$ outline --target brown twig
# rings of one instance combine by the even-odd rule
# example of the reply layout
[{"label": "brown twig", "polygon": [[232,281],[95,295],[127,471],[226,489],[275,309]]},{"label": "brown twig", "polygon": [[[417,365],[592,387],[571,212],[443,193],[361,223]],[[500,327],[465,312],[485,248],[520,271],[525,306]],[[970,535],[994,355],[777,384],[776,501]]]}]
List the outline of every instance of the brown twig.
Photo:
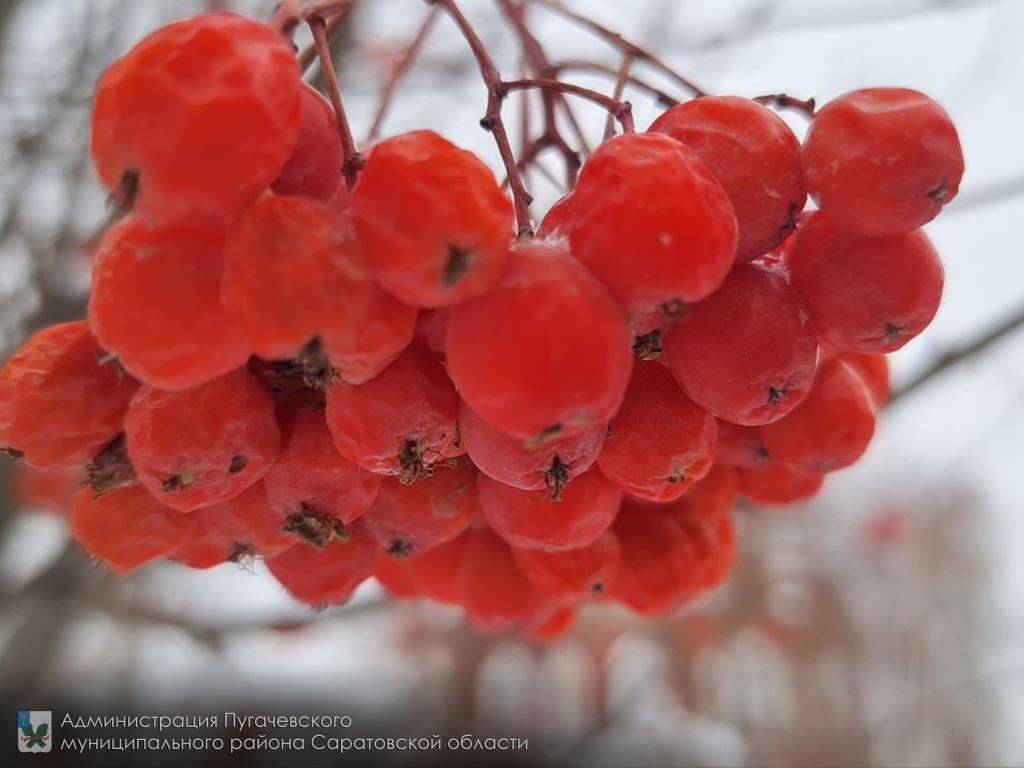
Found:
[{"label": "brown twig", "polygon": [[[619,71],[617,75],[613,92],[613,98],[622,102],[625,87],[634,59],[632,55],[628,53],[623,56]],[[614,116],[609,112],[606,121],[603,137],[605,141],[609,140],[614,134]]]},{"label": "brown twig", "polygon": [[770,106],[777,109],[792,109],[801,113],[809,119],[814,119],[816,112],[816,102],[814,98],[804,99],[799,99],[784,93],[779,93],[775,94],[770,94],[754,97],[754,101]]},{"label": "brown twig", "polygon": [[[542,76],[556,78],[565,71],[574,70],[604,74],[618,78],[619,70],[605,64],[581,60],[567,60],[554,63]],[[629,73],[624,81],[629,85],[647,93],[655,99],[660,106],[671,107],[679,104],[679,100],[648,82]]]},{"label": "brown twig", "polygon": [[527,89],[537,89],[550,90],[569,95],[573,95],[592,102],[602,107],[619,122],[625,133],[631,133],[635,131],[632,115],[632,108],[629,102],[622,101],[585,87],[549,78],[527,78],[525,79],[499,82],[498,86],[504,93]]},{"label": "brown twig", "polygon": [[283,0],[277,7],[268,24],[286,36],[290,36],[299,24],[317,17],[327,19],[339,14],[347,13],[358,0],[313,0],[304,4],[299,0]]},{"label": "brown twig", "polygon": [[[337,29],[345,20],[351,10],[355,7],[355,3],[350,3],[347,7],[330,18],[327,24],[326,34],[329,41],[332,39]],[[317,58],[317,48],[315,43],[311,43],[299,56],[300,69],[304,73],[306,72]]]}]

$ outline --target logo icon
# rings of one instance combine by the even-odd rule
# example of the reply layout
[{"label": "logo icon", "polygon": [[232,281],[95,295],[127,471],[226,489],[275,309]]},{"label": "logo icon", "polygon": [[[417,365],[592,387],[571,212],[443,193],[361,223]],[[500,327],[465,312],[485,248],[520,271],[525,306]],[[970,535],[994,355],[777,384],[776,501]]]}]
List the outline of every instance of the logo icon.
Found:
[{"label": "logo icon", "polygon": [[18,741],[19,751],[25,753],[46,753],[51,751],[51,743],[52,711],[34,711],[20,710],[18,714]]}]

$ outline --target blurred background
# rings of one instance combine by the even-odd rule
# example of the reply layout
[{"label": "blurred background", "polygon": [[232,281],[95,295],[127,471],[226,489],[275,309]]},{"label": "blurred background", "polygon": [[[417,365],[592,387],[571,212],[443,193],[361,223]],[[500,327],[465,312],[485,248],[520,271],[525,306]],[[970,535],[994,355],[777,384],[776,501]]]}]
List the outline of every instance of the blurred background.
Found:
[{"label": "blurred background", "polygon": [[[1024,765],[1024,327],[1024,274],[1018,225],[1024,216],[1024,100],[1024,1],[995,0],[567,0],[569,4],[650,48],[711,92],[753,95],[778,92],[825,101],[855,87],[899,84],[928,92],[949,110],[961,132],[968,168],[959,198],[928,229],[947,265],[946,296],[931,329],[892,358],[897,399],[885,410],[871,451],[857,467],[832,476],[814,502],[788,509],[738,508],[742,558],[728,585],[669,619],[643,621],[613,607],[593,606],[565,638],[547,645],[473,633],[453,608],[391,601],[375,583],[364,585],[351,605],[313,613],[290,600],[258,563],[193,573],[171,563],[157,563],[127,578],[112,578],[70,541],[59,503],[67,485],[13,473],[11,463],[0,460],[0,693],[37,710],[58,699],[121,713],[190,709],[272,712],[310,705],[398,726],[405,736],[467,733],[530,737],[529,761],[583,765]],[[94,82],[103,68],[147,31],[176,18],[214,8],[269,17],[273,3],[223,0],[0,0],[0,360],[37,327],[84,315],[91,245],[105,219],[105,200],[88,159],[89,110]],[[384,121],[382,135],[425,126],[440,131],[500,167],[491,138],[477,126],[486,98],[473,60],[447,18],[432,26]],[[429,10],[420,0],[364,0],[333,33],[343,94],[357,137],[367,135],[383,84]],[[528,20],[553,59],[585,59],[619,69],[620,54],[601,40],[538,6]],[[522,66],[519,44],[490,0],[462,2],[506,76]],[[557,156],[527,176],[537,220],[559,194]],[[647,92],[626,87],[641,130],[661,109]],[[576,111],[591,143],[600,140],[605,115],[585,105]],[[640,63],[633,73],[680,98],[687,94]],[[611,81],[573,72],[566,78],[610,92]],[[522,102],[512,99],[505,112],[510,126],[522,124]],[[800,136],[806,125],[799,113],[787,116]],[[412,764],[413,752],[390,756]]]}]

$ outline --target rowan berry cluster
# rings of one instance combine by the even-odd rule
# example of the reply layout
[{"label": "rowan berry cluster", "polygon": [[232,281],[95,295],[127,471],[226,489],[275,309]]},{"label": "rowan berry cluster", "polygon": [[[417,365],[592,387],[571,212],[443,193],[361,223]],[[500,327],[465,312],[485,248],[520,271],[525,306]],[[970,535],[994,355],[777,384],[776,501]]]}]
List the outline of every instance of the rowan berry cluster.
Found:
[{"label": "rowan berry cluster", "polygon": [[129,213],[107,230],[96,254],[88,319],[49,327],[33,335],[0,371],[0,443],[30,466],[61,473],[80,465],[86,486],[75,497],[71,526],[82,546],[120,574],[166,556],[198,569],[257,554],[291,595],[314,605],[346,601],[362,581],[374,575],[394,594],[458,604],[477,626],[549,638],[567,629],[584,600],[612,600],[648,615],[666,612],[724,581],[737,552],[731,512],[735,498],[787,505],[817,493],[826,475],[860,459],[889,390],[886,357],[923,330],[938,308],[944,272],[922,227],[955,195],[964,166],[955,129],[939,105],[917,92],[882,87],[847,93],[815,114],[804,143],[768,107],[741,97],[701,97],[668,109],[647,131],[609,138],[585,161],[575,189],[550,210],[535,239],[513,237],[513,204],[484,162],[433,132],[409,132],[373,144],[350,192],[336,109],[302,81],[293,47],[276,29],[238,16],[211,14],[171,24],[142,41],[101,76],[95,100],[91,151],[101,178]]}]

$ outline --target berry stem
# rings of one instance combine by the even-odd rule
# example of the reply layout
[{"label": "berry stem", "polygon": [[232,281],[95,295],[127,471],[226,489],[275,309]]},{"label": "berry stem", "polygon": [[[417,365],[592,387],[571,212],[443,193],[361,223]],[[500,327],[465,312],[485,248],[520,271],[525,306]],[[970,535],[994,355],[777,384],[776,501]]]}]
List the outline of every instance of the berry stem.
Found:
[{"label": "berry stem", "polygon": [[778,109],[792,109],[800,112],[809,119],[814,119],[816,112],[816,102],[814,98],[804,99],[799,99],[788,95],[784,93],[779,93],[754,97],[753,101]]},{"label": "berry stem", "polygon": [[315,17],[328,18],[337,15],[345,15],[359,0],[313,0],[305,5],[299,0],[283,0],[276,9],[268,24],[285,35],[290,36],[301,22],[310,20]]},{"label": "berry stem", "polygon": [[[619,71],[605,64],[583,60],[566,60],[553,63],[544,75],[546,77],[558,78],[560,74],[568,70],[574,70],[604,74],[614,77],[619,76]],[[654,97],[659,105],[668,108],[678,104],[679,100],[648,82],[629,73],[626,78],[626,83]]]},{"label": "berry stem", "polygon": [[[326,35],[329,41],[333,38],[335,31],[345,20],[351,10],[355,7],[354,2],[345,7],[335,15],[327,22]],[[308,46],[299,56],[300,69],[304,74],[317,58],[317,48],[315,43]]]},{"label": "berry stem", "polygon": [[[623,98],[624,90],[634,59],[632,55],[628,53],[623,56],[619,71],[616,79],[613,94],[613,98],[621,102]],[[603,137],[605,141],[609,140],[614,134],[614,117],[610,112],[606,119],[605,128]]]},{"label": "berry stem", "polygon": [[578,85],[547,78],[528,78],[517,80],[499,82],[498,87],[504,93],[532,88],[550,90],[579,97],[588,100],[605,108],[614,119],[618,120],[625,134],[634,132],[631,104]]}]

